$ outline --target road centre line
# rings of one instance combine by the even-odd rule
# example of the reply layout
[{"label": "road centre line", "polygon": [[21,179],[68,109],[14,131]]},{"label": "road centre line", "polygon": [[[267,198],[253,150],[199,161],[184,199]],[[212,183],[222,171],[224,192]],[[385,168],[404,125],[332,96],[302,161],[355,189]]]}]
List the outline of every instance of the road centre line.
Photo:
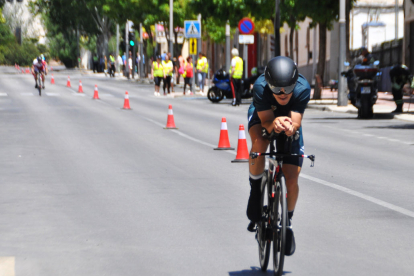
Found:
[{"label": "road centre line", "polygon": [[[310,180],[314,182],[337,190],[357,197],[378,205],[399,213],[406,215],[410,217],[414,218],[414,212],[408,210],[403,208],[381,200],[350,189],[336,184],[301,173],[300,177]],[[183,137],[206,146],[213,148],[217,147],[216,146],[192,137],[177,130],[173,130],[171,131]],[[149,118],[143,116],[143,118],[157,125],[157,126],[164,127],[164,125]],[[231,154],[235,155],[238,153],[235,151],[224,151]]]}]

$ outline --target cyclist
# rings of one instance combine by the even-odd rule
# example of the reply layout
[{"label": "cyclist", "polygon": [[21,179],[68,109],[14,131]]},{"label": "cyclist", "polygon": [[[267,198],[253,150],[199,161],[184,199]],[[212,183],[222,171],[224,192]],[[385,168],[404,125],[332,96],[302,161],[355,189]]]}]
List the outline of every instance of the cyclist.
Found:
[{"label": "cyclist", "polygon": [[[252,142],[252,152],[266,152],[269,141],[262,136],[263,127],[269,133],[273,132],[278,133],[284,131],[287,136],[293,136],[298,129],[300,135],[298,139],[292,142],[291,153],[304,154],[304,148],[301,124],[305,108],[310,98],[310,86],[306,79],[299,73],[296,64],[289,58],[280,56],[274,58],[269,61],[265,70],[264,74],[260,75],[256,81],[253,88],[254,94],[253,102],[250,106],[248,112],[248,126],[249,132]],[[294,157],[284,158],[283,172],[285,176],[287,189],[288,227],[286,238],[286,245],[285,254],[289,256],[293,254],[295,250],[295,242],[291,222],[293,214],[298,197],[298,179],[301,168],[303,162],[303,158]],[[254,160],[250,158],[249,163],[249,178],[251,190],[246,213],[251,222],[247,229],[253,233],[255,230],[255,224],[261,220],[261,194],[260,187],[264,171],[265,163],[264,157],[262,156]],[[282,141],[277,140],[277,149]]]},{"label": "cyclist", "polygon": [[45,87],[44,83],[46,82],[44,80],[45,76],[45,72],[47,76],[48,69],[47,71],[47,65],[45,61],[43,60],[42,56],[38,56],[40,57],[36,57],[33,61],[32,70],[32,74],[34,75],[35,81],[36,83],[35,88],[38,88],[37,78],[37,74],[39,73],[43,74],[41,75],[43,84],[42,86],[43,90]]}]

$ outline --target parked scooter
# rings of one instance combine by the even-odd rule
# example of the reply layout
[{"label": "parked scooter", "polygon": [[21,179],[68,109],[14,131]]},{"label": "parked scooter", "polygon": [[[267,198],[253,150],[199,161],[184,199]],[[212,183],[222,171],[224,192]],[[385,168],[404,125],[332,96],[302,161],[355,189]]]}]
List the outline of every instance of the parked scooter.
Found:
[{"label": "parked scooter", "polygon": [[[357,64],[352,68],[348,70],[341,73],[341,75],[347,78],[347,82],[349,91],[348,98],[351,102],[358,110],[358,118],[364,119],[373,118],[373,106],[377,100],[379,73],[378,66],[380,61],[376,61],[372,64],[367,65]],[[350,63],[346,62],[343,64],[348,67]]]},{"label": "parked scooter", "polygon": [[[225,96],[227,100],[228,99],[233,99],[233,95],[230,82],[230,76],[225,70],[221,69],[214,74],[213,79],[213,85],[208,91],[207,96],[210,101],[214,103],[219,103]],[[241,97],[243,99],[247,99],[253,97],[251,86],[263,72],[261,72],[265,70],[258,70],[258,73],[249,78],[242,80],[243,90]]]}]

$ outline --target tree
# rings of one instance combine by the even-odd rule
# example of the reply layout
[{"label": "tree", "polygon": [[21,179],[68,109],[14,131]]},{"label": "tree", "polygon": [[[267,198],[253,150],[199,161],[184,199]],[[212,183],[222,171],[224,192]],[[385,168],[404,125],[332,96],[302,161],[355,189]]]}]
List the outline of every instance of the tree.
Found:
[{"label": "tree", "polygon": [[[317,74],[323,79],[325,69],[326,55],[326,35],[327,29],[332,29],[334,20],[338,20],[339,12],[339,1],[323,0],[316,0],[312,1],[303,1],[301,4],[306,11],[307,15],[313,20],[311,26],[319,26],[319,56],[317,70]],[[314,95],[314,99],[321,99],[321,92],[318,86],[315,84]]]},{"label": "tree", "polygon": [[280,4],[281,16],[281,21],[287,23],[290,29],[289,40],[289,47],[290,45],[289,54],[290,58],[293,59],[293,39],[295,30],[298,30],[299,28],[298,22],[304,21],[306,17],[306,14],[301,2],[301,0],[282,0]]}]

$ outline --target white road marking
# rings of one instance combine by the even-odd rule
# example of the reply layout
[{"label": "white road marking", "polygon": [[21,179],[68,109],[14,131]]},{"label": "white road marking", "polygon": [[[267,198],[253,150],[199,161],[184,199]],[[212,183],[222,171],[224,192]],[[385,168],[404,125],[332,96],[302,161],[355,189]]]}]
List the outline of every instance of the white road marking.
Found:
[{"label": "white road marking", "polygon": [[3,276],[15,276],[15,257],[0,257],[0,275]]},{"label": "white road marking", "polygon": [[408,210],[403,208],[384,201],[375,198],[356,191],[349,189],[333,183],[326,181],[310,176],[309,176],[302,173],[299,176],[304,178],[331,188],[333,188],[351,195],[353,195],[360,198],[371,202],[381,206],[400,213],[408,216],[414,218],[414,212]]},{"label": "white road marking", "polygon": [[8,96],[8,94],[4,92],[0,92],[0,96]]},{"label": "white road marking", "polygon": [[83,93],[74,93],[71,95],[75,96],[79,96],[83,97],[87,96]]},{"label": "white road marking", "polygon": [[60,96],[60,94],[58,93],[44,93],[48,96]]},{"label": "white road marking", "polygon": [[[313,177],[301,173],[300,176],[301,177],[326,186],[360,198],[378,205],[400,213],[408,216],[414,218],[414,212],[408,210],[403,208],[381,200],[347,188],[336,184],[332,183]],[[205,142],[185,134],[180,131],[176,130],[170,130],[173,132],[181,136],[190,140],[209,147],[214,148],[217,146]],[[142,117],[160,127],[164,127],[164,125],[160,123],[146,117]],[[235,151],[226,151],[226,152],[236,156],[237,152]]]}]

